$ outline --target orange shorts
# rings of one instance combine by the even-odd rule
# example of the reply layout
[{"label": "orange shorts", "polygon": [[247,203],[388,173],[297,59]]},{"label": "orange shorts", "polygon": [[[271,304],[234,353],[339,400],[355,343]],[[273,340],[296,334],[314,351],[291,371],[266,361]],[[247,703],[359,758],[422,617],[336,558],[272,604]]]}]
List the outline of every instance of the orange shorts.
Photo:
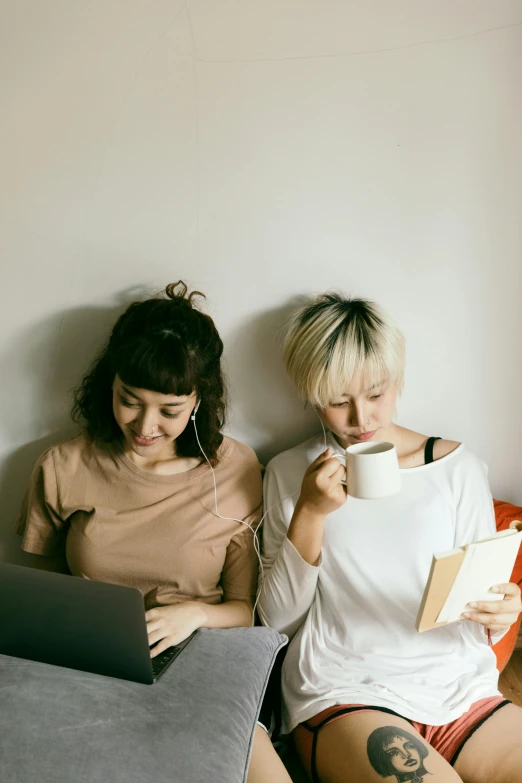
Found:
[{"label": "orange shorts", "polygon": [[[510,702],[500,697],[489,697],[474,703],[470,709],[459,718],[443,726],[433,726],[406,719],[426,741],[444,758],[453,766],[465,743],[478,728],[496,711]],[[385,708],[354,704],[331,706],[297,727],[293,732],[294,743],[301,761],[312,781],[319,783],[316,765],[316,750],[319,731],[326,725],[348,715],[360,712],[377,711],[401,717],[398,713]]]}]

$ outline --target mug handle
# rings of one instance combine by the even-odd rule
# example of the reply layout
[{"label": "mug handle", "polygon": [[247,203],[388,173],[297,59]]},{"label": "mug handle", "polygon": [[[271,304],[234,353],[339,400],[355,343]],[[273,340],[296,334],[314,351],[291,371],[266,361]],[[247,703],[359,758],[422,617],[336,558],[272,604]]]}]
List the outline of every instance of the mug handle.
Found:
[{"label": "mug handle", "polygon": [[345,468],[345,473],[343,479],[341,479],[341,483],[346,486],[347,484],[346,460],[346,457],[342,455],[335,454],[334,457],[339,460],[339,461]]}]

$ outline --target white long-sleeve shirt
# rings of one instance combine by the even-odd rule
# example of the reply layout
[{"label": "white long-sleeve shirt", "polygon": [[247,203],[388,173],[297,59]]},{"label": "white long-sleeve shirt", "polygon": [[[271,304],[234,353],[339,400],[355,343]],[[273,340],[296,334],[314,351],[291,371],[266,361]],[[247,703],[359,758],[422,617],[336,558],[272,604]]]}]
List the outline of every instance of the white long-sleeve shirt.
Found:
[{"label": "white long-sleeve shirt", "polygon": [[[401,470],[402,491],[394,497],[372,501],[349,498],[344,506],[326,518],[320,563],[315,567],[305,562],[286,536],[306,469],[324,449],[323,436],[314,438],[275,457],[267,467],[265,479],[265,507],[268,511],[263,530],[264,577],[260,590],[258,609],[262,621],[291,637],[283,668],[284,732],[332,705],[359,703],[390,708],[409,719],[432,725],[443,725],[462,715],[475,701],[499,694],[496,661],[481,625],[466,620],[418,634],[415,621],[434,554],[487,537],[496,531],[494,512],[485,465],[462,444],[450,454],[430,464]],[[342,452],[331,434],[327,443],[337,454]]]}]

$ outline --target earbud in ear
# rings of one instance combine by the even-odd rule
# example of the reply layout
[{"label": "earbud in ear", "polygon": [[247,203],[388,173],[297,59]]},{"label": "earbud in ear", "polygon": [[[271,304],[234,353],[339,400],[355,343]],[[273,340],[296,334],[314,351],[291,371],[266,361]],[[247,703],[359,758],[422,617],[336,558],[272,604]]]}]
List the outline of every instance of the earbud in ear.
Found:
[{"label": "earbud in ear", "polygon": [[198,400],[194,408],[191,416],[191,420],[195,421],[195,415],[197,412],[199,408],[200,404],[200,400]]}]

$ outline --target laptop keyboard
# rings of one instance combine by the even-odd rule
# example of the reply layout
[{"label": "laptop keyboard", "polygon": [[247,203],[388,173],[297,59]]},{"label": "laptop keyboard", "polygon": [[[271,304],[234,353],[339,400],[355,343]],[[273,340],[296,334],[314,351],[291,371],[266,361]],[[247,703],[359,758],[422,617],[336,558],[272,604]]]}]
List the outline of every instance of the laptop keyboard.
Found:
[{"label": "laptop keyboard", "polygon": [[155,676],[159,674],[163,669],[180,651],[180,647],[170,647],[159,655],[151,659],[153,675]]}]

